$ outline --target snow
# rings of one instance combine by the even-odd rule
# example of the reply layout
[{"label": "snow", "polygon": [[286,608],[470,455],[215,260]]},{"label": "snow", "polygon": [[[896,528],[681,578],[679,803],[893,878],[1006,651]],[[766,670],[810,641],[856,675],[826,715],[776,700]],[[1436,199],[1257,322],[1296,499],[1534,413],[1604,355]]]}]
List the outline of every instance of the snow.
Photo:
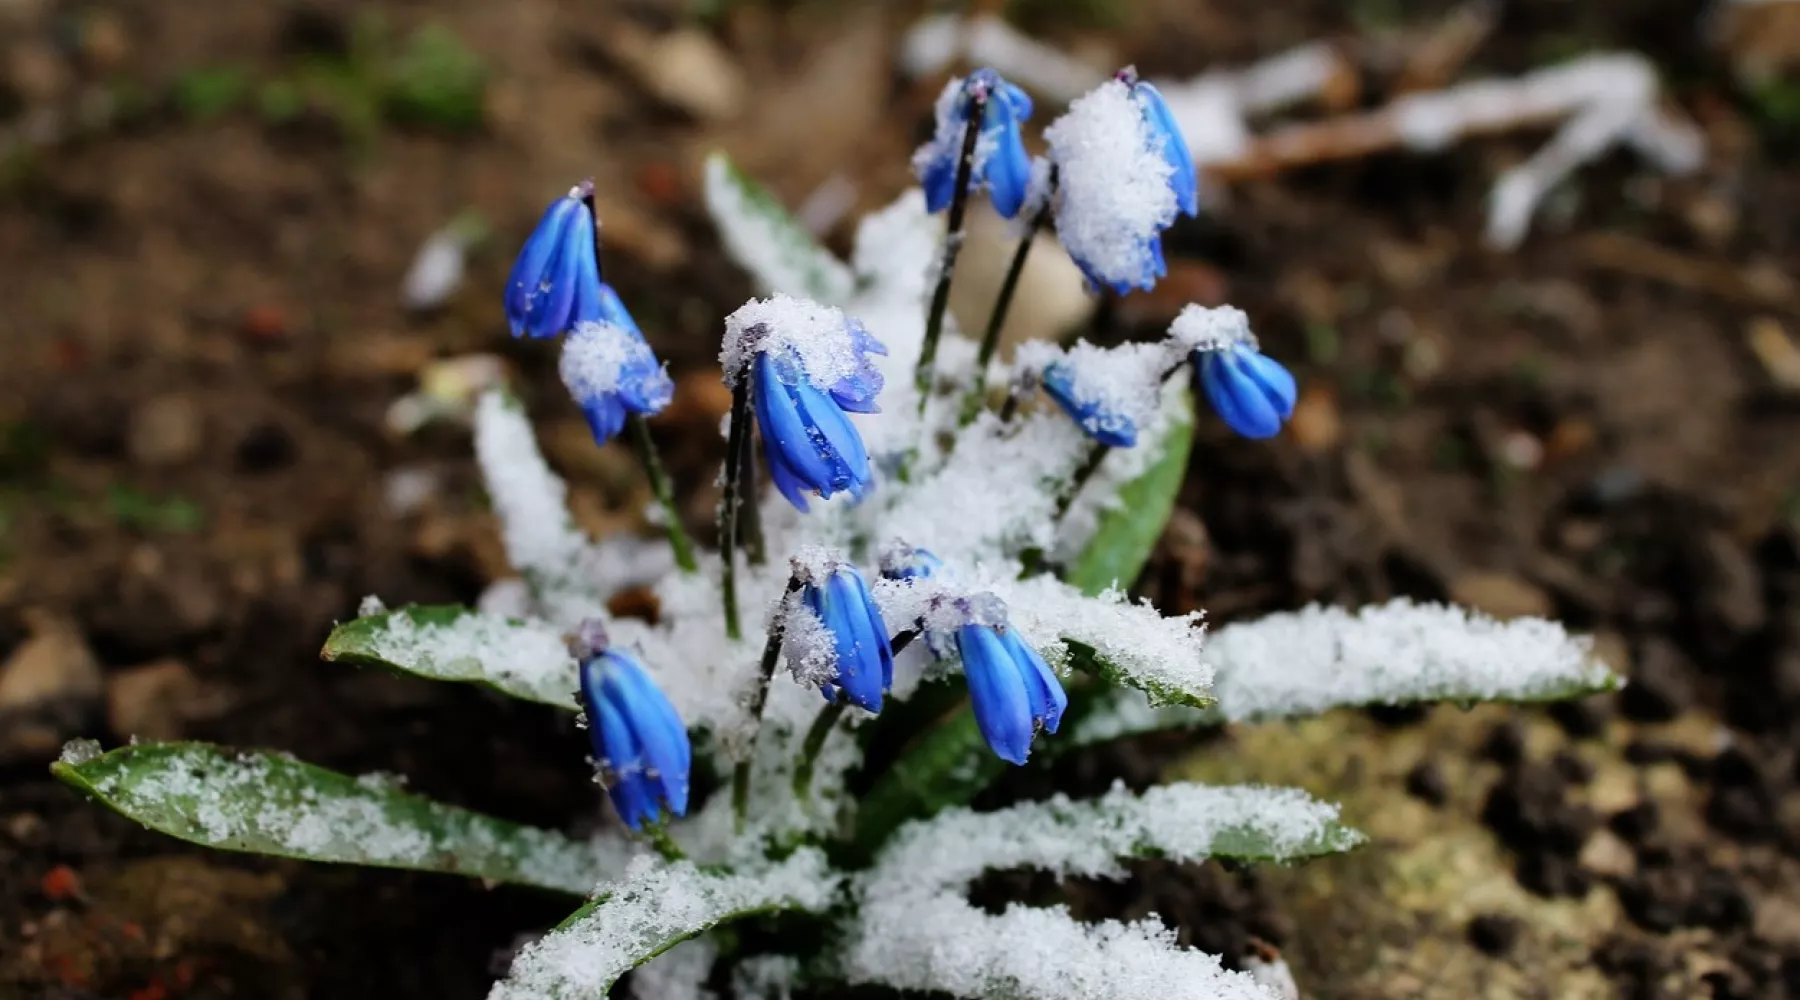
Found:
[{"label": "snow", "polygon": [[1315,714],[1340,706],[1443,700],[1463,702],[1536,699],[1583,692],[1611,685],[1612,674],[1591,658],[1591,640],[1569,635],[1559,623],[1527,617],[1505,622],[1455,606],[1414,603],[1403,599],[1354,611],[1318,606],[1222,628],[1214,633],[1206,651],[1216,670],[1215,692],[1221,712],[1233,721]]},{"label": "snow", "polygon": [[1116,415],[1139,427],[1150,421],[1160,405],[1160,380],[1171,359],[1167,346],[1162,343],[1137,343],[1105,348],[1081,340],[1066,349],[1041,341],[1028,341],[1016,350],[1014,362],[1015,371],[1028,371],[1039,375],[1054,362],[1063,362],[1072,374],[1071,385],[1073,399],[1080,406],[1096,406],[1102,413]]},{"label": "snow", "polygon": [[404,868],[443,869],[445,857],[457,858],[457,868],[475,876],[509,870],[530,884],[576,892],[591,884],[609,864],[623,864],[625,851],[617,841],[585,844],[546,830],[498,825],[487,817],[398,793],[384,775],[343,785],[320,783],[312,770],[289,758],[227,751],[204,745],[170,745],[156,748],[155,769],[142,760],[127,768],[100,772],[93,787],[130,816],[180,816],[188,834],[215,847]]},{"label": "snow", "polygon": [[855,281],[846,265],[818,247],[804,231],[778,221],[779,206],[761,202],[762,193],[751,194],[735,176],[727,158],[715,153],[706,161],[704,191],[708,211],[719,230],[720,239],[731,256],[749,271],[764,291],[808,295],[836,303],[848,299]]},{"label": "snow", "polygon": [[1171,342],[1184,352],[1220,350],[1239,345],[1255,350],[1259,349],[1258,340],[1251,331],[1247,314],[1243,310],[1228,306],[1208,307],[1190,303],[1183,308],[1172,323],[1168,331]]},{"label": "snow", "polygon": [[778,293],[767,299],[750,301],[725,318],[726,332],[720,357],[727,384],[733,386],[757,353],[767,353],[778,359],[793,353],[812,385],[824,390],[864,369],[864,356],[857,350],[842,309]]},{"label": "snow", "polygon": [[1068,252],[1106,283],[1137,283],[1151,267],[1149,242],[1176,218],[1176,196],[1170,184],[1173,169],[1161,153],[1160,139],[1149,127],[1127,84],[1112,79],[1071,104],[1068,111],[1045,130],[1044,137],[1060,173],[1056,213],[1057,232]]},{"label": "snow", "polygon": [[650,349],[640,338],[624,328],[610,323],[585,322],[577,324],[564,339],[559,368],[560,377],[579,406],[619,391],[622,378],[629,370],[641,370],[646,362],[656,365]]},{"label": "snow", "polygon": [[958,808],[901,828],[853,890],[859,907],[850,921],[843,969],[851,983],[878,983],[901,989],[935,990],[969,998],[1016,994],[1038,1000],[1132,998],[1237,998],[1265,1000],[1270,996],[1248,974],[1225,971],[1216,957],[1180,949],[1159,922],[1078,924],[1063,910],[1015,906],[998,916],[987,915],[965,901],[966,885],[985,871],[1030,867],[1062,876],[1125,877],[1117,858],[1150,854],[1187,862],[1207,858],[1221,835],[1260,837],[1275,856],[1295,856],[1352,847],[1359,837],[1334,827],[1338,810],[1293,789],[1170,785],[1135,795],[1120,786],[1094,802],[1074,803],[1061,796],[985,814]]},{"label": "snow", "polygon": [[562,631],[539,619],[516,619],[473,610],[444,623],[419,623],[403,611],[391,614],[381,628],[372,631],[361,645],[369,654],[421,674],[459,681],[481,680],[514,695],[571,708],[576,707],[576,665],[565,647]]},{"label": "snow", "polygon": [[490,991],[489,1000],[542,1000],[547,997],[601,997],[626,971],[670,945],[702,932],[723,921],[748,912],[775,910],[823,911],[838,894],[840,882],[819,850],[806,846],[779,862],[756,864],[729,873],[708,872],[689,862],[668,862],[646,856],[636,859],[620,881],[600,885],[595,894],[602,901],[583,917],[525,947],[515,959],[507,977]]},{"label": "snow", "polygon": [[715,1000],[716,994],[704,986],[719,955],[719,947],[708,937],[698,937],[681,942],[663,954],[636,968],[630,979],[630,992],[634,1000]]}]

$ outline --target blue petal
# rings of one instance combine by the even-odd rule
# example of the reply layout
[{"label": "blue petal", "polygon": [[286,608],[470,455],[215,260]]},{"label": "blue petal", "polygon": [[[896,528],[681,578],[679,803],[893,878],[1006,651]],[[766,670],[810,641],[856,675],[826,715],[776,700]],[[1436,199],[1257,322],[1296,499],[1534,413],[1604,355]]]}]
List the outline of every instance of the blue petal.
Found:
[{"label": "blue petal", "polygon": [[564,253],[569,257],[573,275],[568,317],[561,322],[562,330],[572,329],[577,323],[602,321],[605,317],[601,307],[600,297],[603,286],[600,280],[593,217],[583,204],[569,227]]},{"label": "blue petal", "polygon": [[867,453],[860,434],[840,407],[828,396],[803,379],[791,389],[798,412],[805,425],[813,430],[812,449],[815,454],[820,454],[833,466],[829,478],[817,485],[822,496],[828,497],[839,491],[846,491],[860,501],[872,480],[872,473]]},{"label": "blue petal", "polygon": [[1067,704],[1067,696],[1059,679],[1041,655],[1021,638],[1015,629],[1008,628],[1002,634],[1002,639],[1023,679],[1030,698],[1032,714],[1035,722],[1041,723],[1045,731],[1055,734]]},{"label": "blue petal", "polygon": [[623,715],[650,771],[646,776],[652,783],[660,785],[661,795],[671,813],[677,816],[685,815],[688,801],[691,746],[687,732],[674,708],[641,665],[623,651],[612,650],[602,655],[612,663],[603,680],[603,692],[611,702],[624,707]]},{"label": "blue petal", "polygon": [[603,394],[600,398],[583,406],[583,412],[594,438],[596,444],[604,444],[620,433],[623,428],[627,415],[626,408],[616,394]]},{"label": "blue petal", "polygon": [[579,280],[579,252],[569,238],[569,231],[575,229],[575,225],[568,225],[559,236],[559,246],[530,302],[526,317],[527,332],[534,337],[556,336],[569,328],[569,321]]},{"label": "blue petal", "polygon": [[852,570],[842,570],[839,575],[848,576],[868,619],[868,628],[882,680],[882,687],[884,691],[891,687],[893,674],[893,660],[889,630],[874,599],[861,575]]},{"label": "blue petal", "polygon": [[984,129],[984,133],[994,141],[994,147],[984,162],[982,179],[988,187],[990,201],[1002,217],[1013,218],[1024,204],[1031,171],[1030,158],[1020,134],[1019,123],[1009,102],[999,100],[990,102],[988,114],[998,119],[993,128]]},{"label": "blue petal", "polygon": [[957,165],[956,154],[947,157],[941,156],[934,159],[926,165],[920,177],[921,185],[926,197],[928,213],[944,212],[953,199]]},{"label": "blue petal", "polygon": [[1014,118],[1020,122],[1029,120],[1033,113],[1033,102],[1025,91],[1008,81],[998,79],[997,93],[1008,106]]},{"label": "blue petal", "polygon": [[883,685],[883,668],[867,608],[867,591],[853,573],[846,571],[832,573],[823,587],[824,622],[834,636],[837,659],[837,681],[850,701],[871,712],[879,712],[882,706]]},{"label": "blue petal", "polygon": [[643,333],[612,286],[604,282],[598,282],[597,306],[599,320],[624,328],[642,339]]},{"label": "blue petal", "polygon": [[635,831],[647,819],[655,819],[658,812],[648,785],[641,775],[643,753],[621,711],[606,695],[604,681],[608,666],[602,657],[593,657],[579,667],[580,694],[588,721],[590,744],[608,779],[607,791],[622,819]]},{"label": "blue petal", "polygon": [[808,489],[787,464],[779,450],[766,435],[764,441],[764,452],[771,479],[779,492],[801,512],[808,512],[809,506],[806,497]]},{"label": "blue petal", "polygon": [[970,624],[957,629],[957,637],[976,721],[985,740],[996,755],[1016,765],[1023,765],[1028,758],[1034,731],[1031,701],[1023,678],[993,627]]},{"label": "blue petal", "polygon": [[[1280,431],[1283,418],[1284,398],[1278,393],[1284,386],[1277,385],[1273,394],[1259,382],[1256,371],[1243,361],[1241,355],[1252,353],[1240,348],[1207,352],[1201,363],[1201,382],[1208,399],[1224,422],[1246,438],[1261,439],[1272,437]],[[1291,413],[1291,403],[1285,403],[1286,411]]]},{"label": "blue petal", "polygon": [[527,331],[529,313],[541,282],[562,244],[562,232],[576,213],[586,214],[584,207],[578,199],[563,197],[555,200],[547,208],[522,248],[509,277],[503,301],[512,334],[516,337]]},{"label": "blue petal", "polygon": [[814,443],[812,431],[802,415],[798,399],[799,391],[804,384],[789,387],[777,376],[773,359],[765,352],[758,354],[754,366],[753,402],[759,426],[765,441],[778,450],[797,479],[810,490],[828,495],[834,476],[833,463],[820,453]]},{"label": "blue petal", "polygon": [[1134,447],[1137,440],[1135,422],[1122,414],[1110,411],[1097,402],[1081,403],[1075,397],[1072,368],[1060,361],[1047,366],[1043,374],[1043,385],[1047,393],[1090,437],[1102,444],[1120,448]]},{"label": "blue petal", "polygon": [[1241,351],[1243,363],[1247,372],[1254,380],[1283,420],[1291,418],[1297,399],[1297,384],[1293,374],[1277,361],[1260,352],[1245,349]]},{"label": "blue petal", "polygon": [[1151,83],[1139,81],[1133,88],[1133,93],[1152,129],[1162,137],[1162,155],[1173,169],[1170,184],[1175,193],[1180,211],[1191,217],[1198,215],[1198,174],[1188,145],[1171,110],[1158,90]]},{"label": "blue petal", "polygon": [[885,384],[884,376],[869,358],[871,354],[885,356],[888,352],[885,345],[868,333],[861,322],[853,319],[845,324],[854,350],[857,354],[859,367],[856,372],[841,379],[828,392],[842,408],[849,412],[870,413],[881,412],[875,400]]}]

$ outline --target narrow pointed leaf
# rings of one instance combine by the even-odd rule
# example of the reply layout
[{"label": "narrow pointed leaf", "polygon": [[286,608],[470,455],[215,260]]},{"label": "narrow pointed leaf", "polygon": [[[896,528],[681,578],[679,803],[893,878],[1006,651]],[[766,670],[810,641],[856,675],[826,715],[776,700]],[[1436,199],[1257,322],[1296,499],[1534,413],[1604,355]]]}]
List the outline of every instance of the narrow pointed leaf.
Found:
[{"label": "narrow pointed leaf", "polygon": [[604,874],[599,850],[555,832],[519,825],[401,791],[390,780],[376,776],[353,777],[271,753],[232,750],[197,742],[133,745],[97,755],[68,753],[50,769],[58,779],[127,817],[176,838],[214,848],[308,860],[449,873],[576,893],[589,892]]},{"label": "narrow pointed leaf", "polygon": [[804,847],[782,860],[729,871],[699,868],[690,862],[646,861],[622,879],[603,888],[597,897],[544,937],[519,952],[506,979],[494,987],[488,1000],[603,1000],[614,983],[629,970],[719,924],[757,914],[786,911],[821,912],[839,895],[839,881],[818,849]]},{"label": "narrow pointed leaf", "polygon": [[823,247],[795,221],[769,192],[737,170],[723,153],[713,153],[706,162],[705,201],[729,255],[753,277],[763,293],[781,293],[810,298],[827,304],[843,305],[855,290],[851,270]]},{"label": "narrow pointed leaf", "polygon": [[320,654],[326,660],[404,672],[434,680],[482,684],[509,696],[575,710],[576,665],[566,650],[562,634],[547,622],[503,617],[452,605],[413,606],[362,617],[336,626]]},{"label": "narrow pointed leaf", "polygon": [[1183,392],[1177,412],[1159,441],[1141,443],[1139,447],[1158,447],[1162,450],[1156,461],[1135,478],[1123,484],[1117,492],[1118,504],[1101,510],[1095,532],[1062,574],[1063,580],[1092,595],[1114,586],[1129,588],[1135,584],[1167,524],[1184,480],[1193,438],[1194,423],[1191,396]]}]

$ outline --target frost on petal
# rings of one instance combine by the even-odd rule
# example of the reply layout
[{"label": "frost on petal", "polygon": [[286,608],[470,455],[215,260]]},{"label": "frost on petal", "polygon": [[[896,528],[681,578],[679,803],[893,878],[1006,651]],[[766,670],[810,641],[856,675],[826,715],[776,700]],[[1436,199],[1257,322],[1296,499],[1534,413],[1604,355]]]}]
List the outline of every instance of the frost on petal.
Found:
[{"label": "frost on petal", "polygon": [[749,301],[726,318],[726,332],[720,358],[728,384],[732,384],[757,353],[766,353],[773,358],[796,357],[808,381],[821,390],[828,390],[842,381],[866,377],[871,365],[867,355],[869,334],[856,335],[842,310],[805,299],[778,294],[766,299]]},{"label": "frost on petal", "polygon": [[1216,957],[1180,948],[1161,922],[1078,924],[1061,911],[1014,907],[994,917],[966,902],[967,884],[986,871],[1030,867],[1059,876],[1122,877],[1120,858],[1151,855],[1191,862],[1221,854],[1237,857],[1288,859],[1348,849],[1361,837],[1337,823],[1337,809],[1291,789],[1171,785],[1135,795],[1119,787],[1096,801],[1075,803],[1061,797],[987,813],[953,810],[901,828],[854,889],[860,908],[849,924],[843,971],[852,983],[876,983],[907,990],[936,990],[960,997],[1019,996],[1042,1000],[1126,1000],[1147,997],[1204,1000],[1268,1000],[1268,993],[1248,974],[1224,970]]},{"label": "frost on petal", "polygon": [[753,863],[727,873],[704,870],[689,862],[667,862],[645,857],[634,863],[623,880],[600,884],[593,909],[521,950],[507,976],[489,993],[489,1000],[542,1000],[547,997],[601,997],[624,973],[657,954],[720,923],[747,914],[777,910],[823,911],[837,894],[839,882],[818,850],[804,847],[782,861]]},{"label": "frost on petal", "polygon": [[1615,687],[1618,679],[1592,658],[1589,638],[1570,636],[1560,624],[1532,617],[1503,622],[1456,606],[1415,603],[1402,599],[1353,611],[1319,605],[1217,630],[1207,648],[1215,668],[1218,709],[1232,721],[1315,714],[1335,707],[1424,701],[1555,700]]}]

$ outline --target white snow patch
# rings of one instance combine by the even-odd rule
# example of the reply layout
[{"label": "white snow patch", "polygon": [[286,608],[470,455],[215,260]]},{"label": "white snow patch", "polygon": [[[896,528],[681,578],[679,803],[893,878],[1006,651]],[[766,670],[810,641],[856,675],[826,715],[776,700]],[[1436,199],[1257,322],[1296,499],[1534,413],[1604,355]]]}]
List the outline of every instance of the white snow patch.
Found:
[{"label": "white snow patch", "polygon": [[1072,257],[1082,262],[1102,281],[1135,283],[1151,267],[1148,244],[1177,217],[1177,199],[1170,182],[1174,168],[1163,158],[1159,138],[1150,128],[1127,83],[1112,79],[1074,102],[1066,113],[1045,129],[1044,137],[1059,171],[1056,216],[1057,234]]}]

